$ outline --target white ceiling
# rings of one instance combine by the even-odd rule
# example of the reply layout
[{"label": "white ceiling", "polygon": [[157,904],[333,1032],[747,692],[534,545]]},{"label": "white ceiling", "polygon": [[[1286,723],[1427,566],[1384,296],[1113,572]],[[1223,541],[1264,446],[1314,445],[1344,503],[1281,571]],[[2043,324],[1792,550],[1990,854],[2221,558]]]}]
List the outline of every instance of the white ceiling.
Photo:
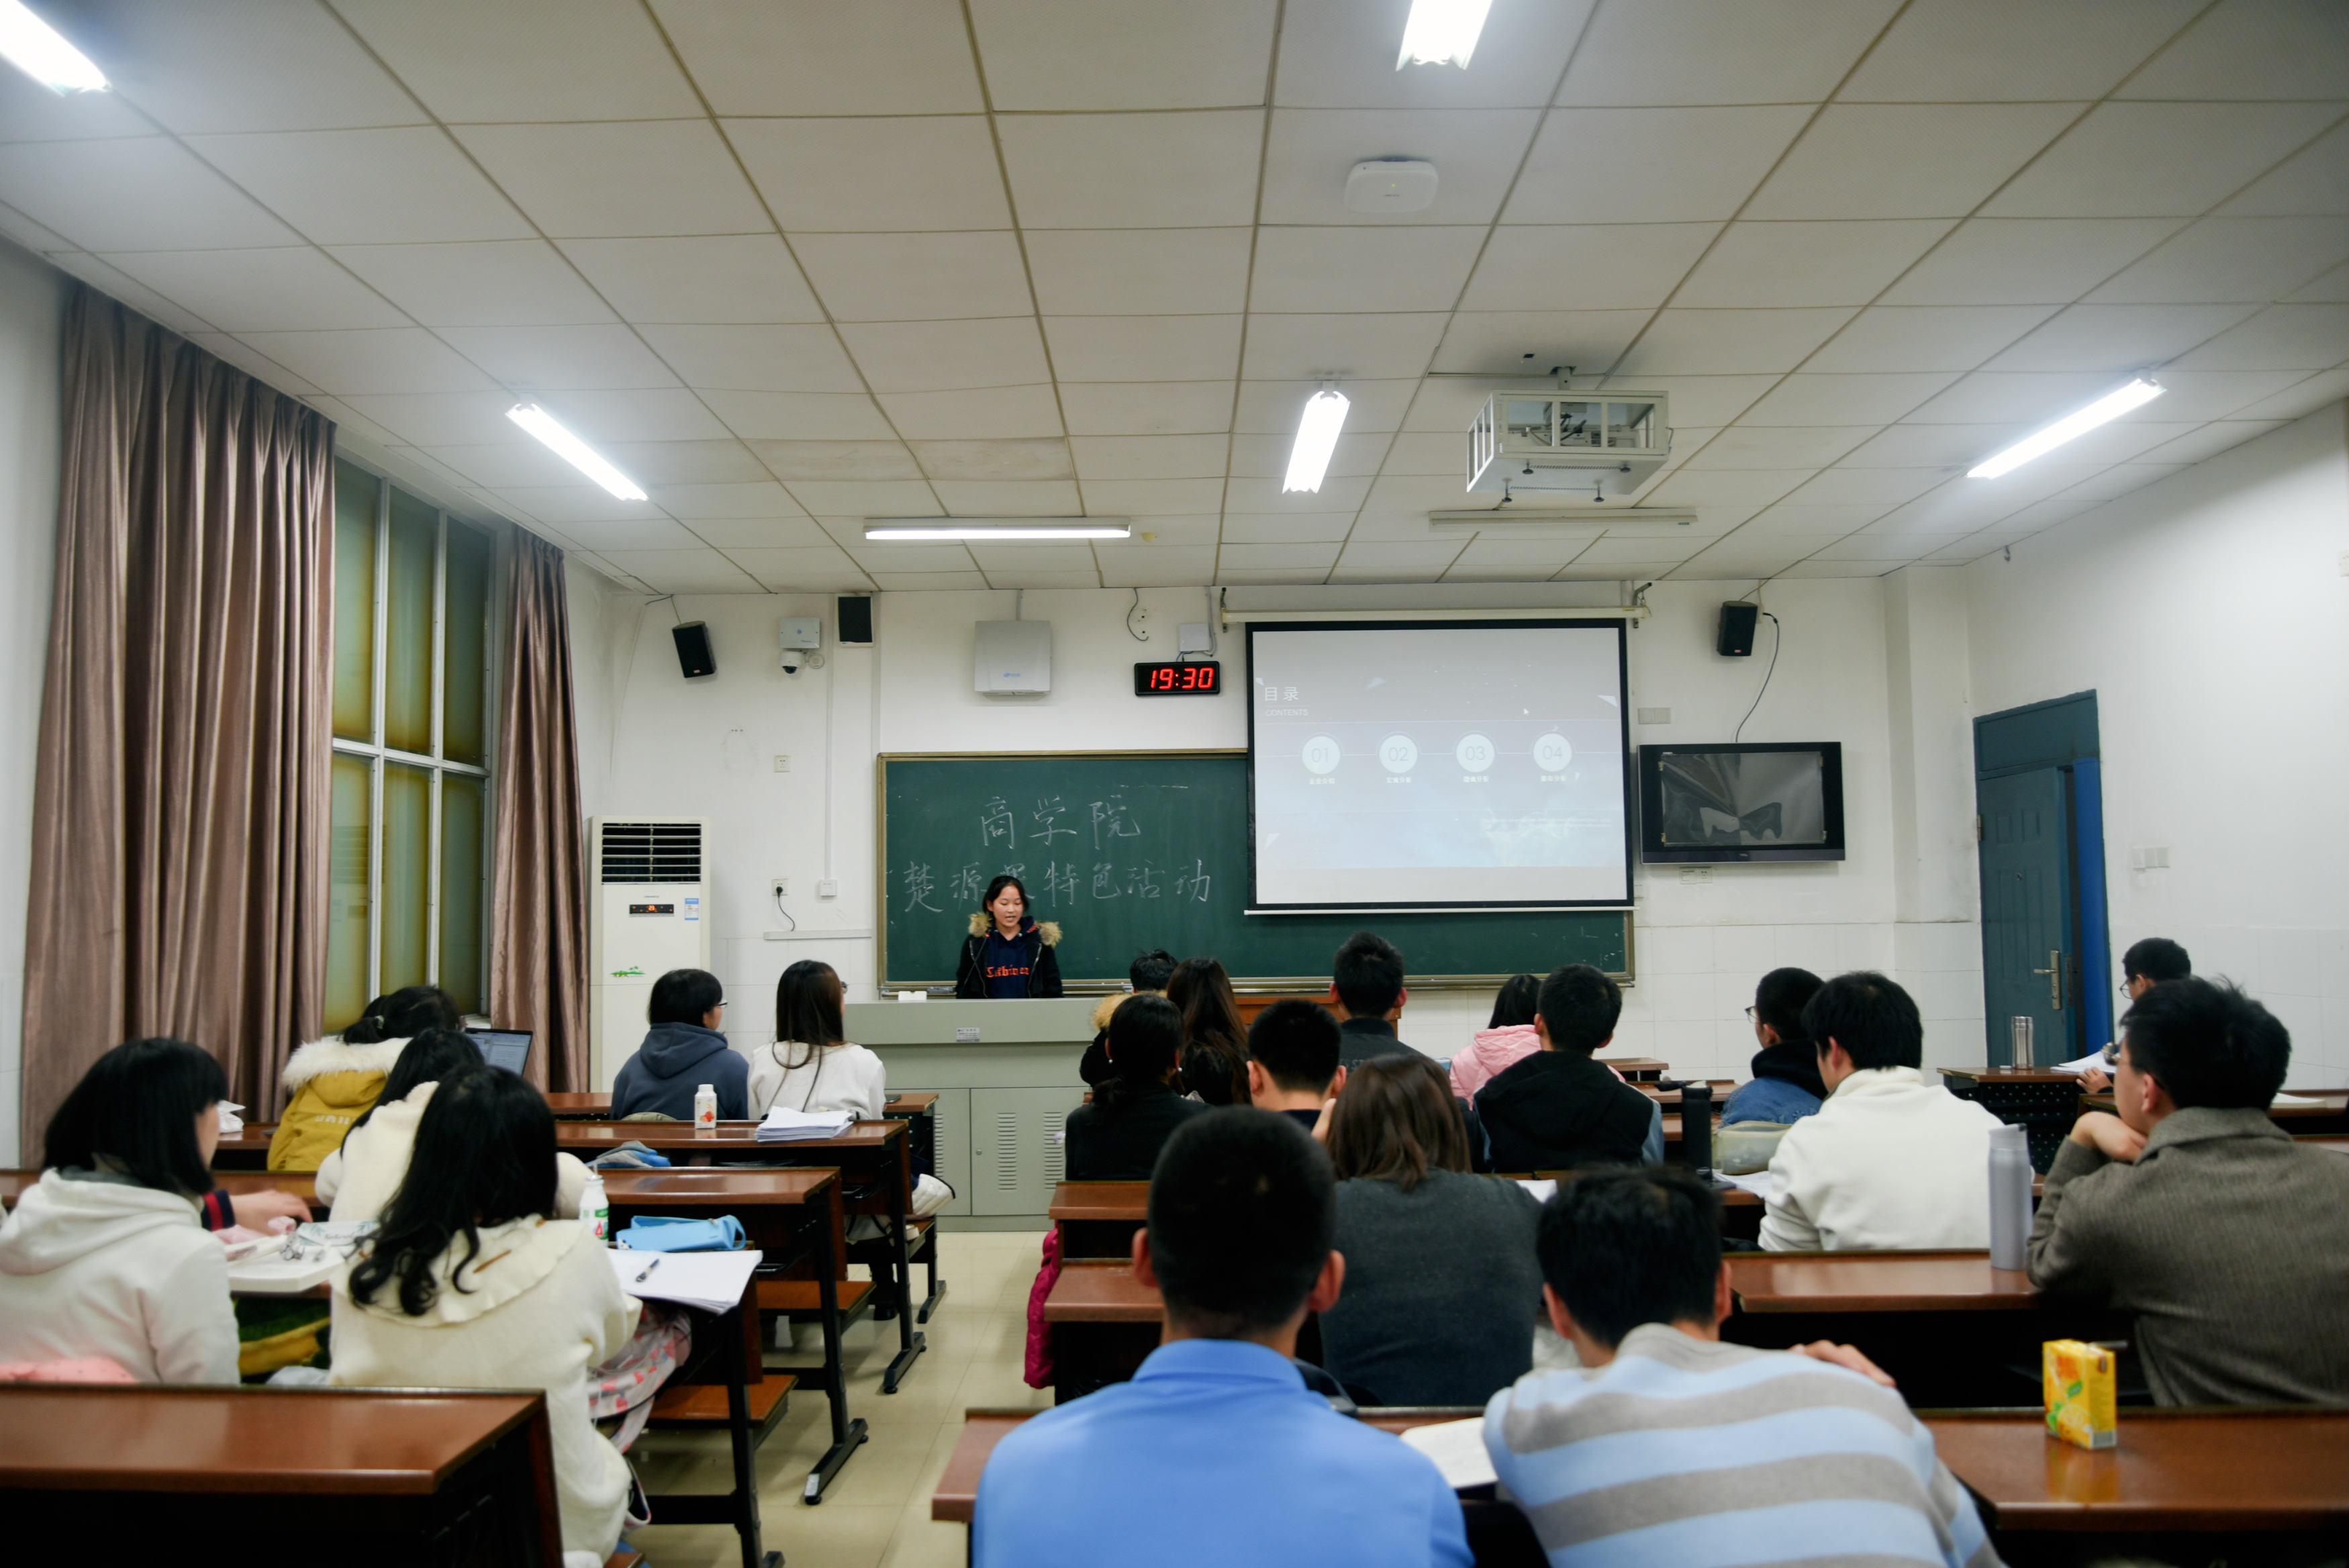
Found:
[{"label": "white ceiling", "polygon": [[[2302,0],[1496,0],[1472,67],[1392,67],[1407,0],[41,0],[119,90],[61,99],[0,67],[0,231],[327,413],[397,469],[533,528],[650,592],[1877,574],[1908,562],[1970,561],[2349,393],[2349,5]],[[1429,372],[1511,373],[1558,366],[1672,395],[1674,461],[1640,499],[1699,512],[1685,538],[1433,536],[1427,511],[1490,504],[1457,488],[1477,385]],[[1132,515],[1137,539],[1092,546],[864,545],[863,517],[951,513]],[[2144,368],[2171,389],[2148,407],[1999,481],[1965,481],[1966,465]],[[502,418],[517,397],[540,400],[652,491],[649,503],[614,502]],[[1318,496],[1278,490],[1299,408],[1324,375],[1353,400],[1345,438]],[[1364,219],[1338,201],[1353,161],[1402,154],[1436,162],[1442,191],[1423,213]]]}]

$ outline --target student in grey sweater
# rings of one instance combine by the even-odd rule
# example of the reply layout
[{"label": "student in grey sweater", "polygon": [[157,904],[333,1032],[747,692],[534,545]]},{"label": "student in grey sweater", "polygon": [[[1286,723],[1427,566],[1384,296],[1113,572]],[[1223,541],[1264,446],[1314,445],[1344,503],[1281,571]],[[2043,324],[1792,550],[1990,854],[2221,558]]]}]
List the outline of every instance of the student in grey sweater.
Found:
[{"label": "student in grey sweater", "polygon": [[2118,1114],[2084,1114],[2049,1169],[2030,1245],[2030,1276],[2044,1291],[2084,1295],[2136,1314],[2136,1338],[2152,1392],[2160,1404],[2349,1403],[2349,1158],[2296,1143],[2269,1119],[2266,1109],[2285,1079],[2292,1045],[2282,1023],[2231,985],[2189,977],[2153,985],[2126,1014],[2113,1086]]},{"label": "student in grey sweater", "polygon": [[1336,1248],[1345,1261],[1344,1292],[1319,1317],[1325,1362],[1361,1404],[1477,1406],[1528,1371],[1543,1282],[1534,1243],[1541,1208],[1514,1181],[1472,1174],[1463,1119],[1441,1068],[1421,1056],[1391,1056],[1365,1061],[1347,1074],[1331,1116],[1327,1142],[1338,1177]]}]

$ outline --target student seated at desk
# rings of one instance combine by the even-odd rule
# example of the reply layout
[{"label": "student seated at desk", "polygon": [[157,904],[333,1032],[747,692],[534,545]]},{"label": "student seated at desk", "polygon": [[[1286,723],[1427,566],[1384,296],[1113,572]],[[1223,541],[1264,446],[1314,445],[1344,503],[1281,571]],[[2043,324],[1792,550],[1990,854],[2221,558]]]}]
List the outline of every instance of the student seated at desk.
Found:
[{"label": "student seated at desk", "polygon": [[218,1103],[226,1098],[226,1078],[214,1057],[184,1041],[151,1037],[122,1045],[100,1057],[57,1110],[46,1130],[43,1173],[0,1227],[0,1362],[39,1362],[96,1357],[110,1360],[141,1382],[233,1384],[238,1380],[239,1337],[229,1295],[227,1253],[199,1222],[198,1202],[215,1188],[209,1166],[218,1140]]},{"label": "student seated at desk", "polygon": [[2292,1042],[2282,1022],[2234,987],[2191,977],[2151,985],[2124,1015],[2114,1091],[2118,1114],[2083,1114],[2049,1169],[2030,1245],[2030,1277],[2045,1291],[2086,1294],[2136,1315],[2136,1339],[2150,1388],[2160,1404],[2300,1403],[2349,1404],[2349,1157],[2294,1142],[2266,1114],[2289,1067]]},{"label": "student seated at desk", "polygon": [[1610,1041],[1622,1006],[1619,988],[1604,973],[1588,965],[1564,965],[1545,978],[1537,995],[1537,1035],[1542,1048],[1493,1077],[1477,1094],[1474,1104],[1489,1140],[1490,1169],[1506,1172],[1558,1170],[1587,1164],[1658,1161],[1663,1155],[1661,1104],[1625,1083],[1592,1055]]},{"label": "student seated at desk", "polygon": [[695,1096],[702,1083],[714,1087],[719,1119],[748,1119],[748,1060],[731,1049],[720,1029],[725,1004],[722,985],[715,975],[698,969],[677,969],[664,974],[654,985],[648,1002],[649,1030],[639,1048],[621,1068],[614,1082],[610,1114],[616,1121],[642,1114],[688,1122],[693,1119]]},{"label": "student seated at desk", "polygon": [[1176,1093],[1172,1083],[1183,1038],[1181,1015],[1164,996],[1139,995],[1128,998],[1112,1018],[1108,1051],[1114,1075],[1095,1088],[1092,1103],[1077,1107],[1065,1119],[1065,1176],[1071,1181],[1149,1180],[1164,1143],[1181,1124],[1212,1109]]},{"label": "student seated at desk", "polygon": [[1775,1184],[1758,1234],[1763,1250],[1977,1249],[1989,1245],[1988,1134],[2002,1123],[1985,1108],[1951,1094],[1921,1071],[1922,1027],[1917,1006],[1905,990],[1880,974],[1857,971],[1827,981],[1813,996],[1804,1014],[1827,1096],[1819,1111],[1787,1129],[1769,1163]]},{"label": "student seated at desk", "polygon": [[1456,1098],[1468,1100],[1494,1076],[1540,1048],[1535,1026],[1541,977],[1527,974],[1516,975],[1500,986],[1486,1026],[1474,1034],[1470,1046],[1452,1057],[1448,1075]]},{"label": "student seated at desk", "polygon": [[1408,1000],[1403,956],[1391,943],[1366,930],[1351,936],[1335,954],[1329,1002],[1338,1016],[1342,1036],[1341,1062],[1350,1068],[1374,1057],[1398,1053],[1423,1055],[1400,1040],[1396,1025]]},{"label": "student seated at desk", "polygon": [[1249,1029],[1247,1073],[1251,1104],[1294,1119],[1309,1132],[1313,1131],[1330,1099],[1339,1094],[1349,1074],[1340,1062],[1341,1037],[1337,1021],[1320,1006],[1299,997],[1275,1002],[1261,1011]]},{"label": "student seated at desk", "polygon": [[585,1373],[629,1342],[639,1304],[623,1293],[604,1249],[585,1222],[552,1218],[555,1206],[555,1125],[537,1089],[512,1072],[483,1066],[441,1082],[423,1110],[409,1171],[354,1268],[333,1284],[333,1383],[348,1387],[545,1389],[564,1551],[609,1555],[623,1528],[630,1479],[626,1460],[591,1423]]},{"label": "student seated at desk", "polygon": [[1722,1257],[1715,1193],[1683,1171],[1648,1170],[1598,1171],[1562,1185],[1542,1215],[1538,1244],[1547,1316],[1581,1358],[1580,1368],[1532,1372],[1495,1396],[1485,1412],[1485,1442],[1502,1486],[1525,1511],[1553,1567],[1652,1563],[1692,1568],[1817,1561],[1942,1563],[1951,1568],[1994,1568],[1999,1561],[1967,1492],[1938,1460],[1933,1440],[1881,1372],[1851,1348],[1822,1342],[1783,1352],[1722,1344],[1719,1326],[1732,1313],[1731,1280]]},{"label": "student seated at desk", "polygon": [[1348,1077],[1330,1116],[1327,1144],[1338,1181],[1335,1247],[1347,1260],[1346,1290],[1319,1317],[1324,1366],[1364,1406],[1458,1406],[1480,1404],[1529,1369],[1542,1283],[1533,1244],[1541,1207],[1517,1182],[1472,1174],[1463,1124],[1444,1072],[1424,1057],[1390,1057],[1368,1061]]},{"label": "student seated at desk", "polygon": [[378,1101],[390,1069],[409,1040],[427,1028],[460,1029],[463,1019],[452,998],[436,987],[417,985],[370,1000],[362,1016],[338,1036],[304,1045],[289,1057],[280,1083],[290,1100],[272,1139],[265,1167],[271,1171],[316,1171],[330,1151],[338,1147],[353,1121]]},{"label": "student seated at desk", "polygon": [[1185,1038],[1178,1063],[1179,1075],[1190,1095],[1212,1106],[1249,1103],[1245,1043],[1246,1032],[1227,971],[1214,956],[1199,955],[1182,961],[1170,977],[1164,995],[1181,1011]]},{"label": "student seated at desk", "polygon": [[1816,1112],[1828,1093],[1819,1073],[1816,1054],[1802,1021],[1804,1009],[1823,984],[1818,976],[1798,967],[1784,967],[1769,972],[1760,980],[1749,1015],[1760,1049],[1750,1060],[1751,1078],[1730,1094],[1720,1117],[1723,1127],[1744,1121],[1790,1123]]},{"label": "student seated at desk", "polygon": [[1096,1086],[1112,1075],[1108,1064],[1106,1046],[1108,1025],[1116,1009],[1130,995],[1164,994],[1177,964],[1174,956],[1163,948],[1138,954],[1129,965],[1129,992],[1104,996],[1095,1008],[1092,1020],[1096,1032],[1080,1063],[1080,1077],[1088,1087]]},{"label": "student seated at desk", "polygon": [[1134,1274],[1164,1301],[1164,1335],[1133,1377],[1035,1417],[1004,1438],[990,1457],[978,1488],[971,1532],[972,1561],[982,1568],[1289,1568],[1309,1563],[1384,1568],[1471,1563],[1458,1498],[1429,1460],[1385,1433],[1341,1416],[1306,1386],[1292,1356],[1307,1312],[1326,1311],[1340,1298],[1346,1262],[1330,1246],[1336,1206],[1330,1166],[1318,1145],[1288,1119],[1245,1107],[1206,1111],[1170,1138],[1151,1185],[1147,1227],[1134,1238]]},{"label": "student seated at desk", "polygon": [[[480,1049],[471,1037],[454,1029],[427,1029],[408,1042],[388,1077],[382,1097],[354,1123],[341,1148],[327,1155],[314,1181],[316,1197],[331,1205],[330,1221],[343,1222],[379,1219],[408,1173],[419,1122],[438,1084],[484,1067]],[[557,1217],[576,1219],[587,1176],[586,1166],[571,1154],[557,1153]]]},{"label": "student seated at desk", "polygon": [[748,1075],[749,1115],[761,1118],[779,1105],[792,1110],[849,1110],[862,1119],[878,1119],[886,1102],[885,1067],[871,1049],[844,1041],[844,987],[832,965],[806,959],[789,966],[777,981],[774,1041],[752,1056]]},{"label": "student seated at desk", "polygon": [[[2126,1000],[2133,1004],[2156,985],[2191,976],[2190,956],[2186,948],[2171,939],[2149,936],[2131,944],[2122,955],[2124,976],[2119,988]],[[2101,1094],[2110,1090],[2114,1080],[2106,1066],[2091,1066],[2081,1074],[2081,1087],[2085,1093]],[[2108,1044],[2105,1053],[2108,1062],[2116,1055],[2116,1044]]]}]

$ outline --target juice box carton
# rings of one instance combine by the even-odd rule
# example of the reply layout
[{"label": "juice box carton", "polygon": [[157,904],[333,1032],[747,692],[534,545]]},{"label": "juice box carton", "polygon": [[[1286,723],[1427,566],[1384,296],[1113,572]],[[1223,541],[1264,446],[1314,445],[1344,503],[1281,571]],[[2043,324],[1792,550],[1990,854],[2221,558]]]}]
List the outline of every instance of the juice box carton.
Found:
[{"label": "juice box carton", "polygon": [[2050,1436],[2088,1449],[2107,1449],[2117,1444],[2114,1359],[2110,1351],[2078,1340],[2054,1340],[2043,1344],[2043,1382],[2046,1422]]}]

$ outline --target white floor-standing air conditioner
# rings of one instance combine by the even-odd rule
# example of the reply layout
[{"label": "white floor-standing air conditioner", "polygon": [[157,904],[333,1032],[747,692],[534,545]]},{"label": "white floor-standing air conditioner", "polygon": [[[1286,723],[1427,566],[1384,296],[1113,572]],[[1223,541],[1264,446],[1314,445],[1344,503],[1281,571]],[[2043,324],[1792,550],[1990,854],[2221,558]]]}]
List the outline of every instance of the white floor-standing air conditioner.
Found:
[{"label": "white floor-standing air conditioner", "polygon": [[665,972],[682,967],[709,969],[711,951],[706,879],[706,819],[599,816],[589,822],[592,880],[589,1001],[594,1082],[608,1090],[616,1073],[643,1041],[652,984]]}]

